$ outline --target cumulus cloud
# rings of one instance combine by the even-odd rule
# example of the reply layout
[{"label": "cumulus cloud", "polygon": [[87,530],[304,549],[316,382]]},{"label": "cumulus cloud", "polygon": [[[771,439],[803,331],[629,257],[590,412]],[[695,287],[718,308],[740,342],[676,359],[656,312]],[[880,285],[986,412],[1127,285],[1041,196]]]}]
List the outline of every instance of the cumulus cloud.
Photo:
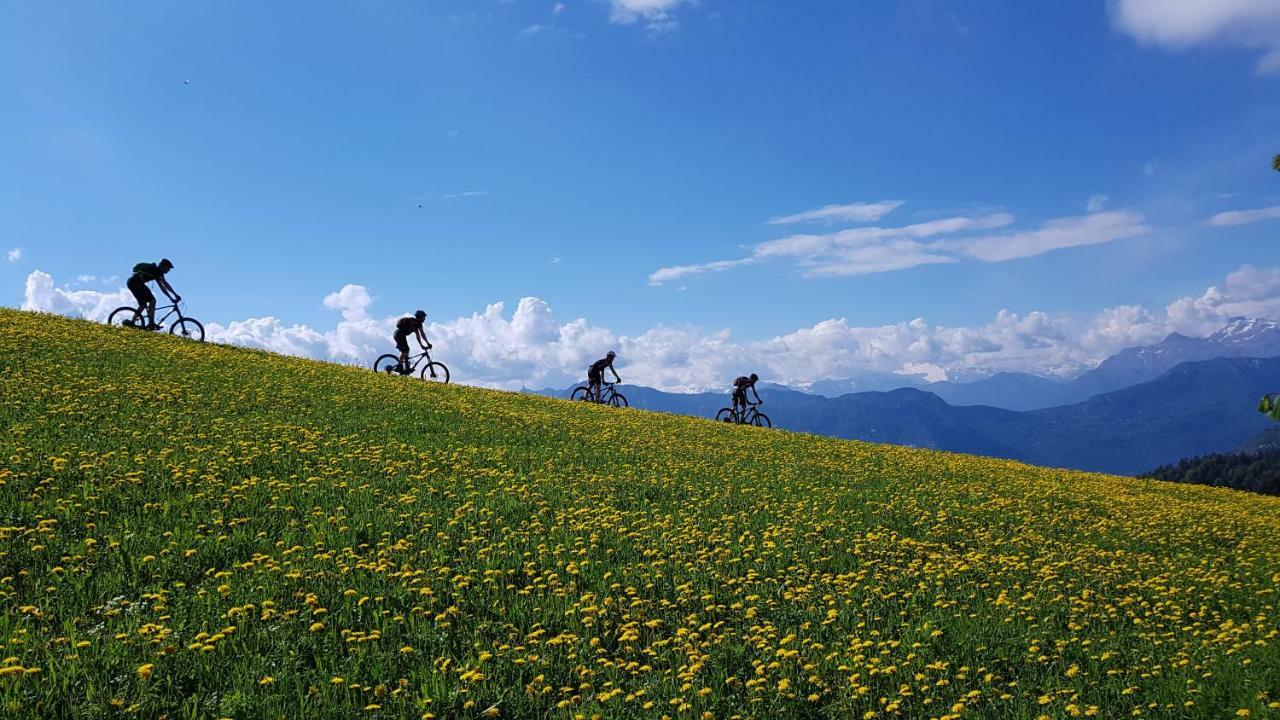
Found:
[{"label": "cumulus cloud", "polygon": [[619,24],[631,24],[642,21],[651,33],[659,33],[673,30],[678,27],[678,21],[673,13],[681,4],[691,4],[694,0],[610,0],[610,21]]},{"label": "cumulus cloud", "polygon": [[815,209],[791,215],[773,218],[767,222],[771,225],[778,225],[811,222],[853,222],[857,223],[877,221],[902,205],[904,201],[882,201],[873,203],[859,202],[848,204],[831,204]]},{"label": "cumulus cloud", "polygon": [[1218,330],[1227,319],[1238,316],[1280,318],[1280,267],[1261,268],[1245,265],[1229,275],[1221,286],[1211,286],[1200,297],[1179,299],[1166,307],[1167,323],[1170,329],[1190,335],[1203,335]]},{"label": "cumulus cloud", "polygon": [[1272,0],[1113,0],[1111,4],[1113,25],[1144,43],[1175,49],[1183,49],[1202,44],[1217,43],[1257,49],[1263,53],[1258,65],[1259,72],[1272,72],[1280,70],[1280,4]]},{"label": "cumulus cloud", "polygon": [[[921,317],[878,326],[859,326],[845,318],[833,318],[764,340],[740,341],[728,330],[657,326],[637,335],[622,335],[582,318],[560,321],[545,300],[523,297],[511,312],[501,301],[468,316],[430,324],[425,331],[436,347],[435,355],[450,366],[455,381],[498,388],[563,387],[581,379],[588,364],[613,348],[621,357],[619,368],[626,381],[674,391],[722,390],[727,379],[753,368],[767,380],[800,386],[824,379],[842,379],[889,373],[921,375],[929,379],[970,378],[1005,370],[1070,378],[1124,348],[1156,342],[1175,330],[1190,335],[1209,335],[1235,316],[1280,317],[1280,267],[1262,268],[1245,265],[1200,295],[1178,299],[1161,309],[1128,304],[1093,313],[998,312],[989,322],[971,326],[937,325]],[[206,326],[208,340],[330,361],[366,365],[390,349],[396,315],[375,313],[373,297],[362,285],[348,285],[324,298],[324,306],[338,314],[331,329],[318,329],[268,316]],[[131,304],[129,293],[73,290],[57,286],[49,274],[37,270],[28,276],[23,308],[102,321],[115,306]]]},{"label": "cumulus cloud", "polygon": [[57,286],[50,274],[35,269],[26,279],[22,309],[48,312],[96,321],[105,321],[112,310],[118,307],[136,304],[132,294],[123,288],[110,293],[88,290],[76,290]]},{"label": "cumulus cloud", "polygon": [[1247,210],[1222,212],[1214,215],[1207,220],[1207,224],[1220,227],[1241,225],[1276,219],[1280,219],[1280,206],[1272,206],[1264,208]]},{"label": "cumulus cloud", "polygon": [[7,258],[8,262],[13,263],[18,261],[22,256],[22,250],[19,246],[11,249],[7,253]]},{"label": "cumulus cloud", "polygon": [[347,284],[340,290],[327,296],[322,300],[325,308],[341,311],[345,319],[352,320],[367,318],[367,311],[373,301],[366,288],[360,285]]}]

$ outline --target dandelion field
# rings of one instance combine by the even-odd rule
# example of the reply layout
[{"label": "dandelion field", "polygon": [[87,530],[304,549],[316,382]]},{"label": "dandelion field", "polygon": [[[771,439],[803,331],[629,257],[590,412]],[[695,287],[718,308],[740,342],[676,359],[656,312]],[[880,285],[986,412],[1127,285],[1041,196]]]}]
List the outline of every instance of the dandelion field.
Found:
[{"label": "dandelion field", "polygon": [[815,437],[376,375],[372,372],[0,309],[0,718],[857,718],[1280,717],[1280,499],[1224,490],[1029,467],[1017,463]]}]

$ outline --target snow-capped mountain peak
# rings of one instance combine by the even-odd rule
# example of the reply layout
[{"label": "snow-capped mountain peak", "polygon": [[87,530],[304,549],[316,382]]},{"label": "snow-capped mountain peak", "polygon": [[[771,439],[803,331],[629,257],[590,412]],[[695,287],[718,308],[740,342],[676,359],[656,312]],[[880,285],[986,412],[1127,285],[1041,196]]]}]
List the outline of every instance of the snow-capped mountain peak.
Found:
[{"label": "snow-capped mountain peak", "polygon": [[1256,341],[1269,334],[1280,334],[1280,326],[1275,321],[1265,318],[1254,318],[1236,317],[1230,319],[1226,326],[1208,338],[1211,342],[1234,345]]}]

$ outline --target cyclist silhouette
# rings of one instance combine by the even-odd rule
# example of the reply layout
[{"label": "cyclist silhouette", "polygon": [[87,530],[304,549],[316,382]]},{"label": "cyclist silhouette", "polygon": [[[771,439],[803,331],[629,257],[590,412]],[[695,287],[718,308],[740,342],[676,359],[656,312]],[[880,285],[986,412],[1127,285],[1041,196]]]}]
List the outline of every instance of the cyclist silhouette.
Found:
[{"label": "cyclist silhouette", "polygon": [[606,357],[595,362],[588,368],[588,382],[592,395],[598,400],[600,398],[601,386],[603,382],[603,375],[606,368],[614,375],[616,384],[623,382],[613,366],[613,362],[617,354],[613,351],[608,351]]},{"label": "cyclist silhouette", "polygon": [[733,407],[736,412],[745,412],[747,408],[747,389],[754,395],[757,405],[762,403],[755,386],[759,378],[757,374],[753,373],[749,377],[741,376],[735,379],[733,383],[732,402]]},{"label": "cyclist silhouette", "polygon": [[424,330],[424,322],[427,316],[426,312],[418,309],[412,317],[404,317],[397,321],[394,335],[395,345],[399,353],[400,365],[399,372],[407,375],[409,366],[408,360],[410,349],[407,337],[413,333],[423,350],[430,350],[433,346],[427,341]]},{"label": "cyclist silhouette", "polygon": [[138,263],[133,268],[133,272],[126,284],[138,303],[139,318],[145,312],[148,329],[158,329],[155,323],[156,297],[146,285],[153,280],[163,293],[174,303],[180,302],[181,298],[167,281],[165,275],[174,267],[172,262],[166,258],[156,263]]}]

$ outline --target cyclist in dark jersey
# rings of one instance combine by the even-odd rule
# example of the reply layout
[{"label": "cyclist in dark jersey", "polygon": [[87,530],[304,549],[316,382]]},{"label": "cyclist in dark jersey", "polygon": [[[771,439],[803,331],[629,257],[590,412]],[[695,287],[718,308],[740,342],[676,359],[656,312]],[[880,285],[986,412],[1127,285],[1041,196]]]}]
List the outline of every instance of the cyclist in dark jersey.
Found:
[{"label": "cyclist in dark jersey", "polygon": [[757,404],[763,404],[755,387],[758,378],[758,374],[752,373],[749,377],[743,376],[736,378],[733,384],[732,402],[735,411],[740,412],[745,412],[747,408],[747,389],[754,395]]},{"label": "cyclist in dark jersey", "polygon": [[424,322],[427,316],[426,311],[419,310],[411,317],[404,317],[397,321],[394,336],[395,344],[400,354],[400,374],[407,374],[409,370],[409,356],[410,348],[408,344],[408,337],[413,334],[423,350],[430,350],[433,346],[427,341],[424,330]]},{"label": "cyclist in dark jersey", "polygon": [[134,266],[132,274],[126,284],[127,288],[131,291],[138,303],[139,319],[144,312],[146,316],[148,329],[157,329],[155,322],[156,298],[146,284],[153,281],[173,303],[181,302],[181,298],[167,281],[165,276],[173,267],[173,263],[166,258],[156,263],[139,263]]},{"label": "cyclist in dark jersey", "polygon": [[599,401],[604,371],[606,368],[614,375],[616,384],[623,382],[613,366],[613,362],[617,354],[613,351],[608,351],[606,357],[595,362],[589,367],[588,374],[589,386],[593,396]]}]

